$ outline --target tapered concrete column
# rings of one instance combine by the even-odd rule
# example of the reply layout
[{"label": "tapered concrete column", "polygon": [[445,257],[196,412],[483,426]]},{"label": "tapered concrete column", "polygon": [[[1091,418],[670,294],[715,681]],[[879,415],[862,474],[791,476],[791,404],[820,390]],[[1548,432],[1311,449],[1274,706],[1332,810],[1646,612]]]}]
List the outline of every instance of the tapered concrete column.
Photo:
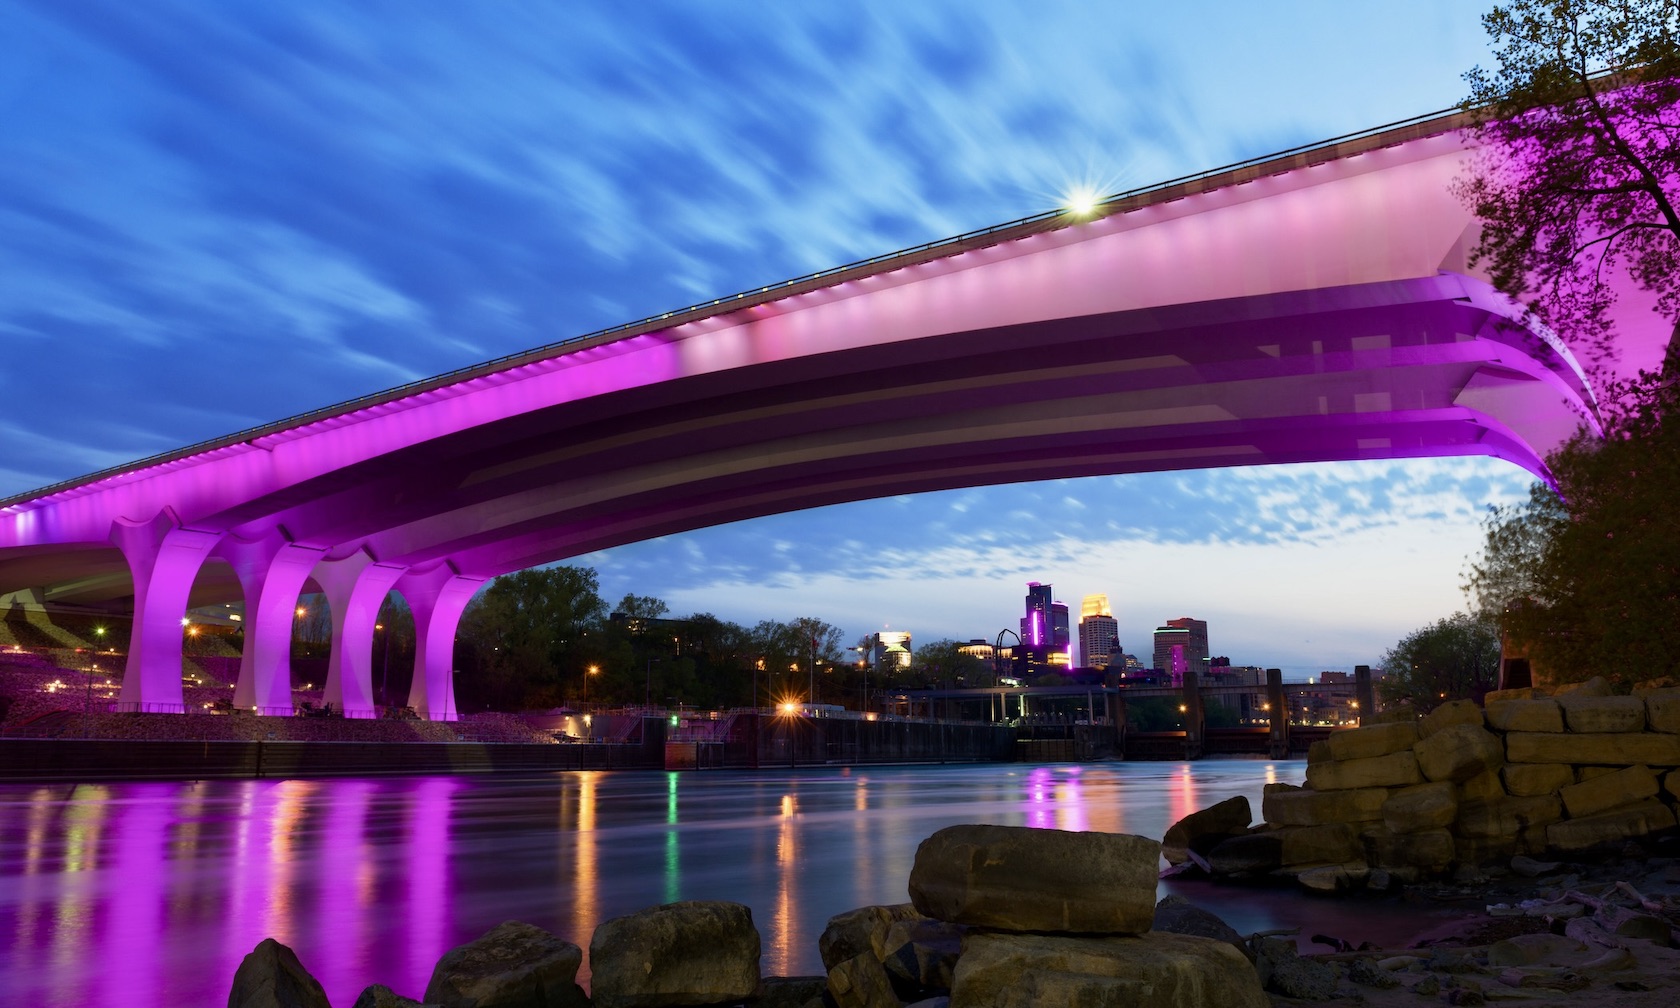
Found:
[{"label": "tapered concrete column", "polygon": [[364,549],[343,559],[323,561],[314,568],[314,577],[327,597],[333,623],[333,635],[328,675],[323,694],[323,703],[332,705],[350,718],[372,718],[378,715],[372,689],[372,639],[379,609],[387,595],[404,572],[404,568],[376,563]]},{"label": "tapered concrete column", "polygon": [[181,528],[174,514],[166,510],[147,522],[136,522],[121,518],[114,520],[109,540],[123,553],[132,574],[134,589],[134,617],[126,669],[118,706],[119,710],[180,713],[184,711],[182,625],[192,585],[206,557],[220,540],[220,534]]},{"label": "tapered concrete column", "polygon": [[398,585],[414,616],[417,645],[413,678],[408,705],[427,720],[458,720],[460,713],[453,691],[453,667],[455,635],[464,609],[487,579],[460,575],[447,563],[428,571],[407,575]]},{"label": "tapered concrete column", "polygon": [[269,535],[253,541],[225,540],[216,552],[231,564],[240,582],[245,601],[244,640],[239,677],[234,693],[234,705],[242,709],[255,708],[260,715],[290,716],[293,712],[290,659],[296,600],[324,550],[288,543],[282,530],[276,529]]},{"label": "tapered concrete column", "polygon": [[1358,711],[1359,722],[1362,726],[1364,721],[1376,714],[1373,683],[1370,666],[1366,665],[1356,665],[1354,670],[1355,676],[1355,695]]}]

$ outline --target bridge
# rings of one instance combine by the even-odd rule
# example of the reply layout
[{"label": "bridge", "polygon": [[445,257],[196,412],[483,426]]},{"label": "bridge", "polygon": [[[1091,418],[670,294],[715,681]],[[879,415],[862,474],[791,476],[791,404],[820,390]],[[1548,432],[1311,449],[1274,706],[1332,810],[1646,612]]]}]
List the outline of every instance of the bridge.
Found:
[{"label": "bridge", "polygon": [[544,347],[0,501],[0,592],[45,603],[132,607],[134,629],[118,706],[131,710],[182,710],[182,617],[191,606],[242,602],[246,643],[234,702],[262,713],[291,713],[289,646],[297,596],[312,584],[329,598],[334,643],[324,699],[351,716],[373,716],[371,644],[379,602],[397,590],[413,609],[419,642],[410,705],[430,719],[453,717],[452,648],[459,617],[477,588],[496,575],[654,536],[792,510],[890,495],[1030,480],[1217,466],[1474,454],[1503,458],[1543,476],[1543,455],[1594,414],[1591,390],[1568,349],[1465,266],[1478,226],[1448,190],[1469,153],[1458,115],[1421,119],[1115,197],[1088,215],[1052,212]]}]

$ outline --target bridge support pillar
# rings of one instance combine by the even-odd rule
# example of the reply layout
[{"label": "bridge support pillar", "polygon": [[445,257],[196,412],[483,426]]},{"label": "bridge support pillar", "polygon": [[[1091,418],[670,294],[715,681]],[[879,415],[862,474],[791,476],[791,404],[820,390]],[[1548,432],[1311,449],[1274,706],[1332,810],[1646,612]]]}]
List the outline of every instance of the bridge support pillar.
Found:
[{"label": "bridge support pillar", "polygon": [[240,670],[233,701],[240,709],[253,708],[262,715],[290,716],[293,712],[290,657],[296,603],[309,574],[321,557],[324,550],[298,546],[286,541],[283,531],[276,529],[269,536],[249,542],[229,539],[216,551],[230,562],[240,582],[245,602],[244,640]]},{"label": "bridge support pillar", "polygon": [[332,649],[322,703],[335,705],[348,718],[370,718],[378,716],[372,689],[372,646],[374,627],[380,606],[393,586],[404,573],[404,568],[379,564],[364,550],[343,559],[323,561],[315,569],[315,578],[327,596],[333,624]]},{"label": "bridge support pillar", "polygon": [[1183,678],[1182,701],[1185,730],[1185,742],[1184,759],[1195,760],[1202,758],[1205,744],[1205,720],[1202,699],[1200,695],[1197,671],[1193,668],[1186,668]]},{"label": "bridge support pillar", "polygon": [[1371,668],[1367,665],[1356,665],[1354,670],[1355,678],[1355,696],[1358,707],[1359,724],[1363,725],[1367,718],[1376,713]]},{"label": "bridge support pillar", "polygon": [[135,600],[133,625],[125,674],[118,706],[120,710],[180,713],[185,711],[183,688],[183,621],[192,585],[205,559],[220,539],[220,534],[182,528],[174,514],[165,509],[148,522],[134,522],[120,518],[114,520],[109,540],[122,552],[132,574]]},{"label": "bridge support pillar", "polygon": [[417,643],[414,674],[408,704],[427,720],[457,720],[461,714],[453,692],[453,669],[455,636],[462,613],[486,579],[461,575],[447,562],[425,573],[407,575],[399,586],[414,615]]},{"label": "bridge support pillar", "polygon": [[1283,686],[1281,669],[1266,669],[1267,706],[1269,714],[1269,754],[1271,759],[1287,759],[1290,753],[1289,730],[1289,709]]}]

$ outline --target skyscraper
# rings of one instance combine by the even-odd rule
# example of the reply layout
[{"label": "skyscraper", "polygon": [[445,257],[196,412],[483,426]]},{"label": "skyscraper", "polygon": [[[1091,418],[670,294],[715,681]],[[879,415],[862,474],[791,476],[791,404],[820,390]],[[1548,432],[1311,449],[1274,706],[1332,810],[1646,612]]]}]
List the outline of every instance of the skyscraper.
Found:
[{"label": "skyscraper", "polygon": [[1199,676],[1205,674],[1210,656],[1206,622],[1187,617],[1169,620],[1154,631],[1154,668],[1170,672],[1175,685],[1182,682],[1183,673],[1188,669],[1194,669]]},{"label": "skyscraper", "polygon": [[1119,649],[1117,622],[1112,615],[1106,594],[1086,595],[1082,601],[1082,616],[1079,626],[1080,666],[1088,668],[1107,668],[1111,653]]},{"label": "skyscraper", "polygon": [[1051,585],[1029,581],[1020,633],[1024,660],[1029,669],[1041,670],[1049,666],[1066,666],[1070,660],[1069,608],[1063,603],[1053,601]]}]

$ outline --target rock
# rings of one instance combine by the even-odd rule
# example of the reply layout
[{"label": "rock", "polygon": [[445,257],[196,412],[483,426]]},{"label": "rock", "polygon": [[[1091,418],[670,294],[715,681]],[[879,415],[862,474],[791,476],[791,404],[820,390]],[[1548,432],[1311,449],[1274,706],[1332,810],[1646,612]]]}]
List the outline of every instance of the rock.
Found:
[{"label": "rock", "polygon": [[1456,725],[1465,724],[1480,727],[1484,725],[1484,710],[1472,700],[1462,699],[1446,702],[1436,707],[1419,722],[1419,739],[1425,739],[1441,731]]},{"label": "rock", "polygon": [[1562,709],[1556,701],[1551,699],[1528,699],[1494,702],[1490,695],[1485,715],[1489,727],[1502,731],[1564,732],[1564,723]]},{"label": "rock", "polygon": [[[1383,809],[1383,824],[1395,834],[1405,834],[1450,826],[1456,818],[1459,803],[1456,790],[1451,783],[1442,782],[1414,786],[1393,791]],[[1444,732],[1433,737],[1444,738]]]},{"label": "rock", "polygon": [[1565,763],[1616,766],[1638,765],[1672,767],[1680,766],[1680,734],[1647,733],[1596,733],[1592,734],[1511,732],[1506,737],[1506,759],[1513,763]]},{"label": "rock", "polygon": [[1327,740],[1329,757],[1333,760],[1345,760],[1378,757],[1409,749],[1419,740],[1416,722],[1408,722],[1374,725],[1331,732]]},{"label": "rock", "polygon": [[1261,941],[1256,951],[1256,972],[1266,990],[1291,998],[1310,1001],[1327,1000],[1335,995],[1339,974],[1335,968],[1323,963],[1300,957],[1292,940],[1267,939]]},{"label": "rock", "polygon": [[1275,831],[1263,831],[1232,838],[1216,846],[1206,858],[1214,875],[1261,874],[1275,870],[1283,865],[1283,843]]},{"label": "rock", "polygon": [[1497,769],[1504,761],[1504,748],[1498,737],[1477,724],[1459,723],[1441,728],[1420,741],[1414,750],[1420,772],[1430,781],[1464,782],[1490,769]]},{"label": "rock", "polygon": [[1344,823],[1328,823],[1319,826],[1282,827],[1273,832],[1281,841],[1281,860],[1283,865],[1313,865],[1363,860],[1363,852],[1353,828]]},{"label": "rock", "polygon": [[1288,784],[1275,783],[1265,785],[1262,802],[1262,814],[1265,822],[1280,826],[1309,826],[1329,822],[1362,823],[1381,819],[1383,804],[1388,800],[1391,791],[1383,786],[1345,790],[1319,791]]},{"label": "rock", "polygon": [[1528,797],[1551,794],[1576,782],[1574,767],[1567,764],[1524,764],[1510,763],[1501,768],[1501,772],[1506,790],[1511,796]]},{"label": "rock", "polygon": [[1349,963],[1349,979],[1356,984],[1385,989],[1394,988],[1400,986],[1400,980],[1369,958],[1358,958]]},{"label": "rock", "polygon": [[1244,833],[1250,826],[1252,815],[1248,799],[1244,796],[1236,796],[1184,817],[1170,827],[1163,838],[1161,848],[1162,856],[1171,864],[1180,864],[1187,860],[1189,851],[1204,855],[1219,842],[1232,836]]},{"label": "rock", "polygon": [[1552,823],[1547,828],[1546,835],[1549,846],[1562,851],[1577,851],[1603,844],[1645,835],[1660,829],[1667,829],[1676,826],[1675,815],[1658,799],[1649,799],[1634,805],[1581,818]]},{"label": "rock", "polygon": [[827,978],[828,994],[839,1008],[897,1008],[901,1003],[881,962],[871,953],[865,952],[840,963],[829,970]]},{"label": "rock", "polygon": [[878,960],[887,954],[884,944],[885,937],[892,924],[899,921],[923,919],[911,903],[906,904],[866,906],[832,916],[818,942],[819,951],[825,970],[831,970],[839,963],[865,952],[871,952]]},{"label": "rock", "polygon": [[1608,681],[1602,676],[1595,676],[1582,682],[1568,683],[1556,686],[1552,691],[1554,697],[1574,696],[1583,697],[1608,697],[1613,693]]},{"label": "rock", "polygon": [[323,986],[304,968],[292,949],[271,938],[266,938],[244,957],[235,973],[228,1001],[229,1008],[330,1008]]},{"label": "rock", "polygon": [[1090,1006],[1146,1004],[1154,1008],[1218,1006],[1222,1008],[1269,1008],[1249,961],[1224,941],[1164,933],[1104,938],[972,933],[967,937],[951,991],[951,1008],[1030,1008],[1049,1005]]},{"label": "rock", "polygon": [[1429,874],[1437,874],[1445,870],[1456,858],[1456,850],[1452,833],[1443,828],[1402,835],[1393,833],[1386,826],[1378,825],[1366,829],[1360,834],[1366,860],[1370,865],[1393,871],[1413,869]]},{"label": "rock", "polygon": [[1644,693],[1642,698],[1646,706],[1646,719],[1650,731],[1665,733],[1680,733],[1680,689],[1663,689],[1658,691]]},{"label": "rock", "polygon": [[1169,895],[1157,903],[1151,932],[1182,934],[1228,942],[1247,958],[1249,953],[1241,935],[1218,916],[1198,906],[1181,896]]},{"label": "rock", "polygon": [[1503,702],[1544,698],[1548,696],[1547,690],[1536,687],[1521,687],[1490,691],[1484,697],[1483,701],[1485,708],[1491,709],[1495,705]]},{"label": "rock", "polygon": [[374,984],[364,989],[354,1003],[353,1008],[432,1008],[421,1002],[399,995],[384,985]]},{"label": "rock", "polygon": [[1522,855],[1512,857],[1509,867],[1516,874],[1523,877],[1532,879],[1558,871],[1562,866],[1562,862],[1536,860]]},{"label": "rock", "polygon": [[1477,870],[1482,866],[1504,862],[1518,852],[1520,842],[1517,837],[1510,836],[1488,837],[1467,837],[1459,836],[1454,838],[1455,859],[1459,862],[1461,872],[1473,873],[1474,878],[1481,879],[1481,873]]},{"label": "rock", "polygon": [[1559,698],[1557,702],[1563,710],[1566,726],[1572,733],[1619,733],[1644,731],[1646,724],[1646,702],[1643,698],[1628,696],[1612,696],[1598,697],[1570,695]]},{"label": "rock", "polygon": [[1614,933],[1618,936],[1650,941],[1663,947],[1673,947],[1673,929],[1666,919],[1647,914],[1636,914],[1621,921],[1616,927]]},{"label": "rock", "polygon": [[762,978],[758,996],[751,1001],[752,1008],[821,1008],[823,996],[828,988],[827,976],[775,977]]},{"label": "rock", "polygon": [[1306,785],[1317,791],[1327,791],[1384,787],[1404,786],[1423,782],[1414,753],[1409,750],[1371,758],[1309,764],[1306,773]]},{"label": "rock", "polygon": [[1458,819],[1454,828],[1459,836],[1476,839],[1513,838],[1529,826],[1550,824],[1562,817],[1562,803],[1556,796],[1547,795],[1521,798],[1514,797],[1490,802],[1461,802]]},{"label": "rock", "polygon": [[1140,836],[987,825],[958,825],[939,830],[919,844],[909,880],[910,899],[920,913],[949,922],[1017,931],[1137,934],[1148,930],[1153,917],[1160,843]]},{"label": "rock", "polygon": [[[1503,785],[1502,775],[1498,769],[1490,769],[1459,784],[1459,796],[1460,800],[1479,801],[1490,801],[1509,796]],[[1501,742],[1501,755],[1504,746]]]},{"label": "rock", "polygon": [[1340,865],[1328,865],[1309,868],[1296,872],[1296,882],[1308,891],[1328,895],[1364,889],[1370,871],[1363,861]]},{"label": "rock", "polygon": [[1578,966],[1599,954],[1582,942],[1565,936],[1547,933],[1536,933],[1516,936],[1493,943],[1486,952],[1489,967],[1518,967],[1538,965],[1557,966]]},{"label": "rock", "polygon": [[586,1006],[585,995],[574,981],[583,956],[580,948],[530,924],[508,920],[478,939],[451,949],[437,962],[422,1001],[452,1008],[473,1008],[492,1005]]},{"label": "rock", "polygon": [[748,906],[726,901],[685,901],[658,906],[598,924],[590,942],[591,990],[593,1008],[652,1008],[734,1002],[753,995],[759,985],[761,941]]},{"label": "rock", "polygon": [[1656,796],[1661,788],[1656,775],[1643,765],[1636,765],[1593,778],[1589,781],[1561,788],[1559,795],[1570,818],[1580,818]]},{"label": "rock", "polygon": [[953,971],[967,930],[965,926],[919,917],[913,920],[895,922],[889,929],[883,943],[886,952],[880,961],[901,994],[907,991],[916,994],[931,991],[949,991]]}]

